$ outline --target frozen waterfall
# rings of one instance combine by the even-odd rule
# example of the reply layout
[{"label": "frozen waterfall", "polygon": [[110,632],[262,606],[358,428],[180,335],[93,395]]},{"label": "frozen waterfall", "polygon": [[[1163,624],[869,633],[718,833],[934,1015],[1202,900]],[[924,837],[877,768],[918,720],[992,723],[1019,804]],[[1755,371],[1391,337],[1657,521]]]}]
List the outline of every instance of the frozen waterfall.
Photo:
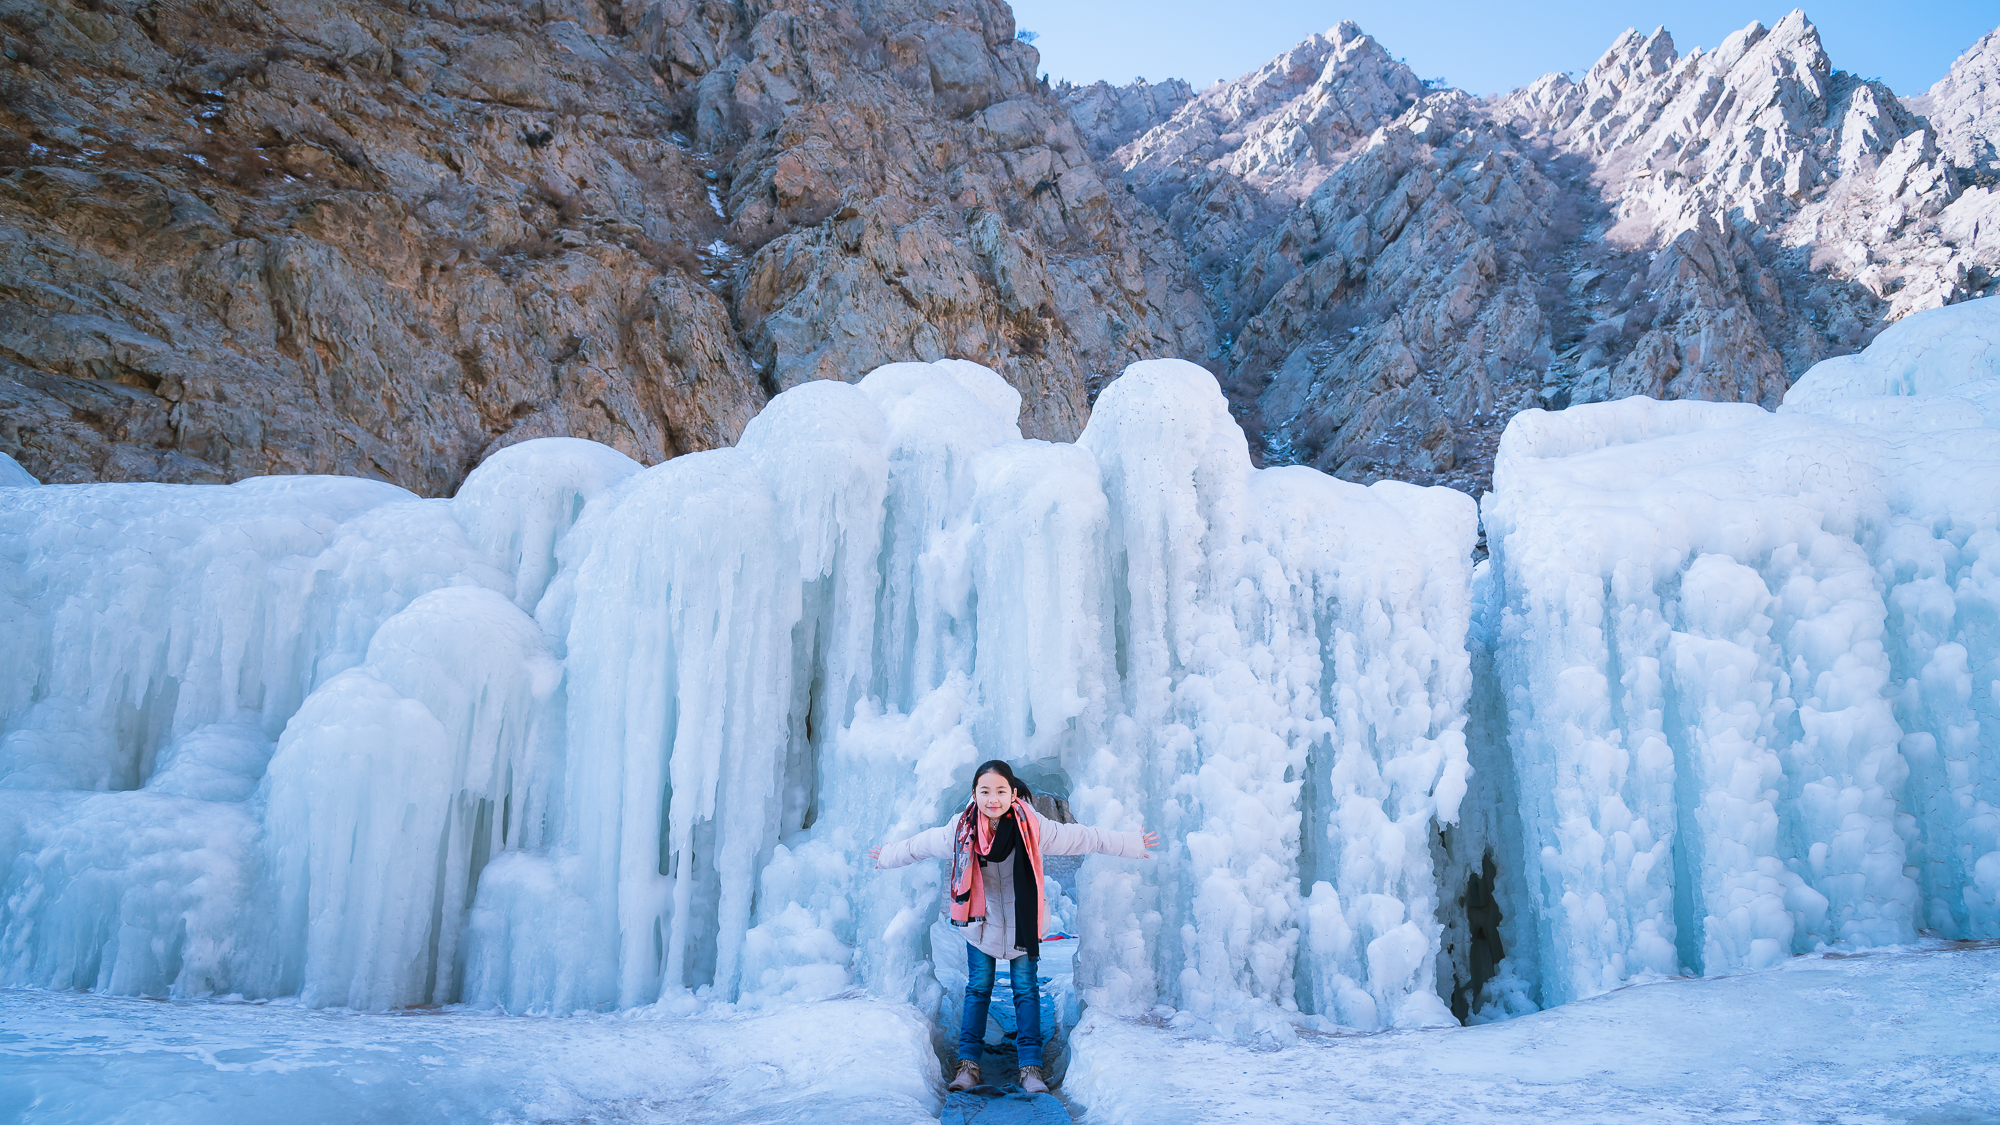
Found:
[{"label": "frozen waterfall", "polygon": [[1748,406],[1630,400],[1514,419],[1483,509],[1492,561],[1472,566],[1480,510],[1464,494],[1387,482],[1363,488],[1301,467],[1257,469],[1211,375],[1179,360],[1136,363],[1104,391],[1075,446],[1022,439],[1017,391],[967,361],[889,365],[854,383],[812,382],[775,397],[734,447],[645,467],[593,442],[546,438],[494,453],[449,501],[342,477],[260,478],[229,486],[44,485],[0,459],[0,984],[157,995],[298,995],[311,1005],[377,1009],[448,1001],[552,1013],[640,1005],[769,1007],[861,988],[934,1011],[935,865],[872,871],[867,846],[938,823],[959,806],[975,761],[1002,756],[1092,824],[1158,830],[1168,843],[1153,863],[1093,856],[1077,878],[1078,984],[1092,1005],[1229,1037],[1283,1042],[1297,1026],[1418,1026],[1514,1015],[1652,975],[1725,972],[1816,948],[2000,933],[2000,304],[1977,302],[1908,318],[1863,354],[1815,367],[1776,415]]},{"label": "frozen waterfall", "polygon": [[540,1011],[714,999],[755,1006],[834,994],[857,983],[886,996],[935,1002],[927,936],[938,898],[936,871],[862,871],[867,845],[938,822],[956,806],[975,760],[1004,755],[1098,824],[1158,827],[1177,843],[1155,864],[1094,858],[1084,872],[1082,974],[1099,1002],[1139,1011],[1164,1001],[1223,1031],[1285,1025],[1301,999],[1353,1023],[1438,1019],[1432,826],[1464,793],[1470,499],[1391,483],[1365,489],[1298,468],[1257,472],[1211,376],[1177,360],[1136,365],[1104,394],[1079,445],[1022,440],[1018,394],[984,367],[948,361],[883,367],[856,384],[812,383],[775,398],[734,449],[681,457],[650,469],[585,441],[532,441],[495,454],[446,502],[355,479],[262,479],[231,486],[12,487],[5,494],[7,677],[0,813],[7,982],[155,994],[298,994],[311,1004],[377,1008],[458,1000]]}]

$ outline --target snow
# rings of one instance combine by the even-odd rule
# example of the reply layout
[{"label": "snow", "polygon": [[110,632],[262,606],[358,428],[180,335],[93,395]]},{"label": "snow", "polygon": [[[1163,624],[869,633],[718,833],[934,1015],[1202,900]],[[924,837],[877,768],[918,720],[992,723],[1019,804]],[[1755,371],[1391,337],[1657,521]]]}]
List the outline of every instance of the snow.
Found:
[{"label": "snow", "polygon": [[2000,302],[1978,300],[1905,318],[1885,330],[1865,351],[1816,364],[1786,395],[1783,411],[1824,414],[1856,421],[1941,429],[1983,424],[1989,428],[2000,427]]},{"label": "snow", "polygon": [[2000,1093],[2000,949],[1909,951],[1848,958],[1809,956],[1770,970],[1714,979],[1642,985],[1495,1025],[1357,1036],[1310,1035],[1295,1049],[1265,1053],[1214,1039],[1192,1039],[1156,1025],[1090,1014],[1071,1040],[1074,1054],[1062,1090],[1091,1125],[1248,1120],[1273,1125],[1461,1120],[1487,1122],[1612,1121],[1670,1125],[1721,1120],[1878,1123],[1990,1121]]},{"label": "snow", "polygon": [[246,1125],[375,1122],[691,1121],[770,1125],[834,1120],[916,1124],[936,1121],[942,1078],[925,1023],[907,1007],[860,999],[840,999],[792,1007],[781,1015],[663,1018],[655,1012],[541,1018],[427,1010],[381,1015],[310,1009],[289,1000],[263,1004],[144,1000],[0,990],[0,1116],[51,1123],[202,1125],[225,1119]]}]

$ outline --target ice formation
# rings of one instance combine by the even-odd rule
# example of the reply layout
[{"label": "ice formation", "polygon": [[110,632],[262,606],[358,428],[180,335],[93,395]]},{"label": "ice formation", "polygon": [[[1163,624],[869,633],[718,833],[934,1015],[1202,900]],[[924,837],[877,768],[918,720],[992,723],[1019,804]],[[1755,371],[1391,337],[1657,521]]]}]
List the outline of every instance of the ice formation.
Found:
[{"label": "ice formation", "polygon": [[1748,405],[1630,400],[1517,417],[1503,441],[1484,515],[1492,554],[1478,644],[1493,660],[1491,727],[1475,763],[1511,788],[1490,803],[1519,813],[1459,837],[1461,871],[1482,846],[1500,852],[1494,881],[1515,976],[1537,977],[1544,1006],[1600,992],[1638,977],[1756,968],[1823,945],[1864,946],[1911,942],[1923,931],[1960,939],[2000,937],[2000,528],[2000,302],[1978,301],[1908,317],[1859,355],[1825,361],[1802,378],[1776,414]]},{"label": "ice formation", "polygon": [[1077,986],[1092,1007],[1240,1039],[1281,1043],[1302,1023],[1367,1028],[1502,1018],[1654,975],[1729,972],[1816,948],[2000,935],[2000,763],[1995,760],[2000,541],[2000,306],[1979,302],[1910,317],[1861,355],[1815,367],[1775,415],[1752,406],[1631,400],[1515,419],[1484,512],[1492,561],[1472,567],[1478,512],[1469,496],[1389,482],[1363,487],[1297,467],[1256,470],[1212,376],[1179,360],[1137,363],[1103,391],[1076,445],[1022,439],[1019,395],[990,370],[962,361],[884,366],[854,384],[813,382],[776,397],[734,447],[644,467],[588,441],[534,440],[493,454],[449,501],[349,478],[265,478],[225,486],[44,486],[0,463],[0,802],[0,983],[156,995],[298,995],[306,1004],[373,1009],[456,1001],[520,1011],[789,1004],[858,988],[939,1012],[960,951],[933,948],[939,872],[868,869],[867,846],[938,823],[958,807],[976,760],[1002,756],[1092,824],[1161,832],[1156,861],[1086,860],[1073,893]]},{"label": "ice formation", "polygon": [[1101,1004],[1139,1012],[1163,1002],[1222,1032],[1286,1034],[1299,1009],[1362,1025],[1439,1021],[1431,834],[1464,794],[1470,499],[1442,490],[1346,484],[1303,469],[1255,470],[1212,376],[1179,360],[1137,364],[1106,391],[1080,444],[1022,440],[1019,394],[985,367],[949,361],[885,366],[854,384],[814,382],[775,398],[735,447],[645,468],[587,441],[537,440],[496,453],[447,501],[355,479],[271,478],[224,486],[9,487],[1,507],[8,676],[0,767],[0,862],[7,905],[0,968],[6,982],[151,994],[299,995],[308,1004],[372,1009],[461,1000],[521,1011],[726,1001],[757,1008],[851,988],[937,1004],[929,935],[939,896],[935,870],[864,871],[866,846],[943,820],[981,757],[1005,756],[1096,824],[1158,827],[1173,843],[1155,864],[1095,859],[1080,874],[1081,977]]}]

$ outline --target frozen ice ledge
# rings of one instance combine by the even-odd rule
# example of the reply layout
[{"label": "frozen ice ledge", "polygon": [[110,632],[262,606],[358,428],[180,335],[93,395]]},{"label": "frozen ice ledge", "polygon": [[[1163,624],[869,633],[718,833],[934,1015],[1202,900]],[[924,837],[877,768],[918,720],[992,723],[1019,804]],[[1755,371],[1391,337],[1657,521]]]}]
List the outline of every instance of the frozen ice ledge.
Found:
[{"label": "frozen ice ledge", "polygon": [[457,1001],[518,1011],[780,1005],[861,989],[934,1012],[942,994],[930,962],[939,873],[868,870],[867,846],[939,822],[958,807],[976,760],[1002,756],[1092,824],[1158,830],[1169,843],[1154,862],[1091,857],[1076,880],[1077,983],[1091,1005],[1232,1038],[1283,1042],[1298,1028],[1414,1026],[1503,1018],[1659,975],[1724,973],[1812,950],[2000,934],[2000,303],[1981,301],[1908,317],[1862,354],[1814,367],[1775,415],[1753,406],[1633,399],[1514,419],[1483,512],[1491,562],[1472,564],[1481,511],[1462,493],[1386,482],[1364,488],[1299,467],[1256,470],[1212,377],[1180,360],[1136,363],[1102,393],[1076,446],[1021,439],[1016,391],[972,363],[900,364],[778,395],[732,448],[645,468],[595,443],[550,438],[496,452],[447,501],[353,478],[258,478],[230,486],[43,485],[0,462],[0,984],[154,995],[285,995],[362,1010]]}]

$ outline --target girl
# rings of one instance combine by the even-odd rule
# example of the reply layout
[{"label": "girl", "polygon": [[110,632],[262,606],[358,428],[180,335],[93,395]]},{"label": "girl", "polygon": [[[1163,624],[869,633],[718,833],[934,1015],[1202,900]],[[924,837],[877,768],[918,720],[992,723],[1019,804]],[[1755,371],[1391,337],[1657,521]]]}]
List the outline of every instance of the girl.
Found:
[{"label": "girl", "polygon": [[878,868],[897,868],[921,859],[950,858],[951,923],[966,929],[968,974],[956,1073],[948,1089],[963,1091],[981,1082],[979,1065],[998,959],[1010,961],[1010,983],[1016,1014],[1016,1043],[1020,1062],[1019,1085],[1029,1093],[1044,1093],[1038,973],[1039,942],[1049,920],[1044,896],[1043,855],[1096,853],[1147,859],[1158,838],[1151,832],[1118,832],[1046,820],[1029,805],[1030,792],[1003,760],[990,760],[976,770],[972,800],[954,822],[869,851]]}]

